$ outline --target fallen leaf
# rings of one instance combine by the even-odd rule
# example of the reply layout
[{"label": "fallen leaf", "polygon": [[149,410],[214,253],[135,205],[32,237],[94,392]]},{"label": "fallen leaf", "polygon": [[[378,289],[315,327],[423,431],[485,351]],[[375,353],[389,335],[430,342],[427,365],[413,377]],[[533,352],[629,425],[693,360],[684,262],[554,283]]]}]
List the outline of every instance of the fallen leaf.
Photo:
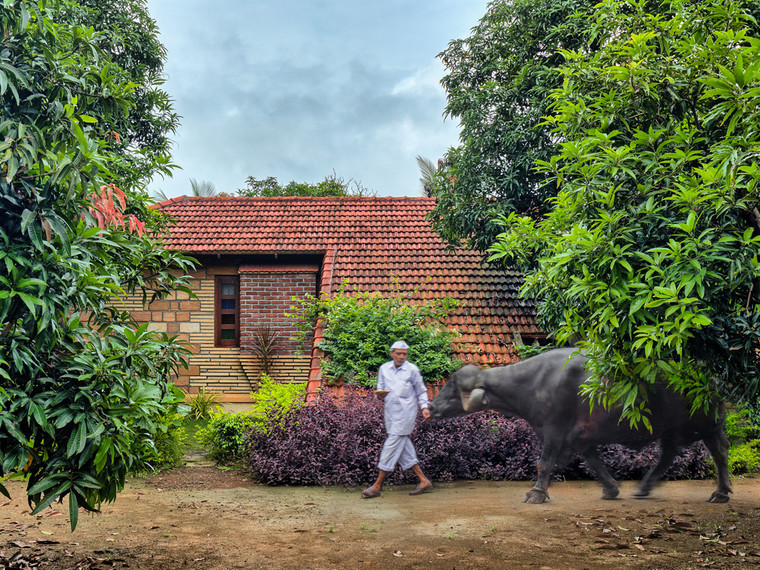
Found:
[{"label": "fallen leaf", "polygon": [[642,551],[646,550],[645,549],[641,544],[634,544],[634,547]]},{"label": "fallen leaf", "polygon": [[399,551],[395,551],[391,554],[396,557],[401,557],[404,555]]},{"label": "fallen leaf", "polygon": [[54,533],[49,531],[43,530],[40,531],[40,532],[45,535],[53,535]]}]

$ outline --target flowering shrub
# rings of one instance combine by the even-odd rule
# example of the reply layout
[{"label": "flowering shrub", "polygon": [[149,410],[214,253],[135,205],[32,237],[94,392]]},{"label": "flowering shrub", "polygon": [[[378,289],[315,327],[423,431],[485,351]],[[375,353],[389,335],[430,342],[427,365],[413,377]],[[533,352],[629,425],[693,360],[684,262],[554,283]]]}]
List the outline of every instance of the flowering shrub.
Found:
[{"label": "flowering shrub", "polygon": [[[333,485],[356,486],[375,480],[377,460],[385,437],[382,406],[366,389],[345,390],[340,398],[323,392],[313,405],[291,410],[283,416],[276,416],[266,430],[252,430],[247,437],[246,463],[253,477],[266,484]],[[447,420],[420,422],[412,436],[424,473],[434,481],[486,479],[499,480],[533,480],[537,475],[537,463],[540,453],[540,442],[525,420],[507,418],[494,412],[485,412]],[[622,479],[639,479],[656,460],[658,453],[656,445],[650,445],[637,452],[618,445],[604,447],[601,455],[615,478]],[[669,478],[701,478],[710,474],[707,451],[701,443],[685,450],[665,475]],[[555,474],[555,478],[585,479],[594,478],[580,457],[576,457],[563,471]],[[385,479],[392,484],[416,482],[414,474],[398,468]]]}]

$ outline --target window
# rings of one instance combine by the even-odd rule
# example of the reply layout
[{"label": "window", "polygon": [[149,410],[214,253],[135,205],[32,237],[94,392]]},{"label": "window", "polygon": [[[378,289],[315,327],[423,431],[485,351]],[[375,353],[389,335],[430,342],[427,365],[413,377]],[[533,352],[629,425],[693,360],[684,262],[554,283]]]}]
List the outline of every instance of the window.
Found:
[{"label": "window", "polygon": [[235,276],[217,276],[215,284],[215,346],[239,346],[239,278]]}]

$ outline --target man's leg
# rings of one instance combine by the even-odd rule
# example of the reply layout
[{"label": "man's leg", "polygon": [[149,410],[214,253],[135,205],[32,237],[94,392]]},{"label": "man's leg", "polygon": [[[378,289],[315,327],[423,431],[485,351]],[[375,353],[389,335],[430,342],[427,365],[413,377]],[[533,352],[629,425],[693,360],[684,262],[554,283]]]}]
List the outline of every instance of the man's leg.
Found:
[{"label": "man's leg", "polygon": [[419,486],[426,488],[432,488],[432,483],[424,474],[419,465],[420,464],[415,464],[412,468],[413,472],[416,474],[419,479]]},{"label": "man's leg", "polygon": [[405,436],[389,435],[384,443],[378,463],[378,476],[375,483],[361,492],[364,498],[373,498],[379,496],[382,484],[387,472],[392,471],[399,460],[400,456],[404,450],[404,442]]},{"label": "man's leg", "polygon": [[432,488],[432,483],[424,474],[420,467],[416,453],[410,438],[407,436],[405,439],[404,446],[399,457],[399,463],[403,469],[411,469],[419,479],[419,483],[416,489],[409,493],[413,495],[418,495]]},{"label": "man's leg", "polygon": [[383,479],[385,479],[385,474],[389,472],[380,469],[377,473],[377,480],[371,485],[362,491],[362,494],[364,494],[364,491],[368,491],[371,489],[377,493],[379,493],[381,488],[383,485]]}]

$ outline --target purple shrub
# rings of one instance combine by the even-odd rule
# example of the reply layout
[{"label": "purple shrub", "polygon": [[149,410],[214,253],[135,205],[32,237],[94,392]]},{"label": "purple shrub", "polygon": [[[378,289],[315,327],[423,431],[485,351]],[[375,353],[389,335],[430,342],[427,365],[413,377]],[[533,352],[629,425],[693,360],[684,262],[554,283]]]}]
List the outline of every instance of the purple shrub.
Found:
[{"label": "purple shrub", "polygon": [[[602,448],[600,455],[614,478],[619,479],[641,479],[657,460],[660,453],[659,444],[652,443],[639,450],[635,450],[619,445],[609,445]],[[683,449],[665,473],[665,479],[698,479],[710,476],[711,472],[710,453],[702,442],[698,442]]]},{"label": "purple shrub", "polygon": [[[376,463],[385,437],[382,405],[365,388],[344,391],[339,399],[327,393],[322,393],[312,405],[290,410],[284,416],[268,418],[264,430],[254,429],[249,433],[246,444],[246,462],[253,477],[265,484],[332,485],[357,486],[372,482],[376,475]],[[485,412],[447,420],[419,422],[412,436],[424,473],[434,481],[475,480],[535,480],[541,445],[534,432],[524,420],[508,418],[494,412]],[[659,452],[655,444],[636,451],[618,445],[602,447],[601,456],[616,479],[640,479],[656,460]],[[665,475],[669,478],[702,478],[709,474],[708,454],[702,443],[686,448]],[[554,478],[587,479],[594,477],[578,455]],[[398,468],[385,479],[390,484],[411,483],[417,481],[413,473]]]},{"label": "purple shrub", "polygon": [[[540,453],[540,444],[534,432],[523,419],[507,419],[493,411],[445,420],[421,423],[412,435],[420,460],[420,465],[427,476],[439,481],[486,479],[499,480],[530,480],[536,476],[536,466]],[[413,481],[414,475],[407,475],[406,480]]]},{"label": "purple shrub", "polygon": [[279,421],[273,421],[270,434],[255,429],[250,433],[247,442],[247,460],[251,473],[261,482],[269,484],[337,485],[354,486],[368,480],[376,469],[375,464],[384,439],[382,404],[371,396],[371,390],[345,390],[339,401],[327,393],[321,394],[313,405],[293,410]]}]

